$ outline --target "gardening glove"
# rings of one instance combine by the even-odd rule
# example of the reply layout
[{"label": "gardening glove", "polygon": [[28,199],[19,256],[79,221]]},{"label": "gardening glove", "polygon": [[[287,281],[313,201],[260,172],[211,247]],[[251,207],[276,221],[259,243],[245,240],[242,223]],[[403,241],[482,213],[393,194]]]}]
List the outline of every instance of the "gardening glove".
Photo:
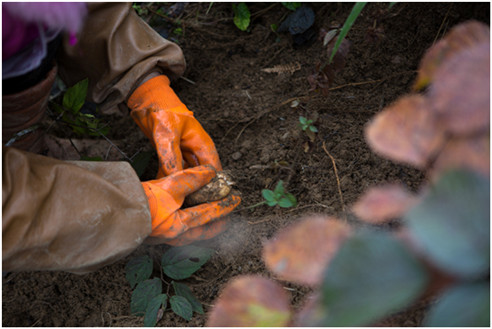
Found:
[{"label": "gardening glove", "polygon": [[213,166],[217,171],[223,170],[213,141],[193,115],[179,99],[170,86],[170,81],[165,75],[160,75],[145,82],[134,91],[127,102],[128,107],[132,110],[131,115],[140,128],[151,141],[156,149],[159,160],[159,171],[157,179],[182,170],[184,168],[208,164]]},{"label": "gardening glove", "polygon": [[181,209],[186,196],[206,185],[216,174],[215,169],[209,165],[204,165],[182,170],[169,175],[161,179],[153,180],[142,183],[146,195],[148,199],[152,222],[152,232],[149,239],[149,243],[163,243],[175,245],[183,245],[198,240],[212,238],[225,229],[226,220],[222,217],[230,213],[240,202],[240,197],[232,194],[221,200],[202,204],[185,209]]}]

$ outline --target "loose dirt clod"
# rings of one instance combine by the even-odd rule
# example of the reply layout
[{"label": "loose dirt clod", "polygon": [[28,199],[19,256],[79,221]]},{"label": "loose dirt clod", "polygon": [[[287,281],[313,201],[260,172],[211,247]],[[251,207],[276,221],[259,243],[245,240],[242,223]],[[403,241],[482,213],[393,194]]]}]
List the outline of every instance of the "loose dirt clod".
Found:
[{"label": "loose dirt clod", "polygon": [[230,192],[234,183],[229,173],[222,171],[223,172],[217,172],[217,176],[213,178],[211,182],[206,185],[199,190],[189,195],[185,199],[184,206],[189,207],[208,202],[216,201],[222,199],[227,196]]}]

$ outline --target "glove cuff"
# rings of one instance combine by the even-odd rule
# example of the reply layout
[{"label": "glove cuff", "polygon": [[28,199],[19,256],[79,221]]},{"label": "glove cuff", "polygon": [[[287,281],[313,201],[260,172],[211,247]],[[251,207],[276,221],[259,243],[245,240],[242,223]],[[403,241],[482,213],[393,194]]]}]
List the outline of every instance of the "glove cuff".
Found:
[{"label": "glove cuff", "polygon": [[187,109],[187,108],[181,101],[170,86],[170,81],[168,77],[164,75],[160,75],[145,82],[134,91],[128,100],[127,105],[132,111],[149,110],[156,111],[165,110],[177,113],[192,115],[192,112]]}]

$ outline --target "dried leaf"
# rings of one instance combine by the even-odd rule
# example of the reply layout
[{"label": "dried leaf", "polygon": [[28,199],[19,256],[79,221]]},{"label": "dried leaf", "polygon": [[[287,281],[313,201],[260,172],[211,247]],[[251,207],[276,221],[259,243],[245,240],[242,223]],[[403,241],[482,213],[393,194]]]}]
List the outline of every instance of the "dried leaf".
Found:
[{"label": "dried leaf", "polygon": [[397,184],[390,184],[382,186],[373,187],[366,191],[360,199],[355,204],[352,209],[358,218],[367,222],[375,224],[379,224],[398,217],[402,216],[409,208],[415,204],[416,199],[411,193],[402,186]]},{"label": "dried leaf", "polygon": [[434,75],[441,64],[458,53],[475,45],[485,42],[489,42],[490,34],[488,26],[482,23],[476,21],[472,21],[467,23],[461,24],[453,28],[446,36],[427,51],[422,60],[420,65],[418,74],[414,89],[419,90],[423,88],[433,81],[434,81]]},{"label": "dried leaf", "polygon": [[225,288],[221,293],[217,301],[209,315],[207,326],[212,327],[256,327],[260,326],[273,327],[280,327],[287,326],[291,318],[290,301],[289,297],[285,290],[277,283],[261,276],[255,276],[250,275],[237,277],[227,284]]},{"label": "dried leaf", "polygon": [[332,29],[324,34],[323,39],[323,46],[327,46],[334,38],[337,34],[338,33],[338,29]]},{"label": "dried leaf", "polygon": [[286,73],[292,74],[301,69],[301,67],[300,63],[296,62],[297,63],[292,63],[280,65],[277,65],[271,68],[267,68],[260,70],[267,73],[275,73],[279,74]]},{"label": "dried leaf", "polygon": [[274,238],[266,243],[263,250],[263,257],[267,267],[281,279],[307,285],[318,285],[322,278],[322,273],[340,246],[348,237],[351,233],[350,227],[345,223],[333,218],[317,216],[308,218],[286,228],[278,233]]},{"label": "dried leaf", "polygon": [[442,146],[444,141],[444,132],[436,120],[433,113],[429,110],[424,97],[419,95],[411,95],[401,98],[378,114],[368,126],[365,131],[366,139],[371,148],[377,153],[395,161],[406,163],[421,168],[425,166],[430,158],[438,148]]},{"label": "dried leaf", "polygon": [[488,134],[482,134],[484,135],[465,138],[453,138],[448,141],[436,160],[433,167],[433,175],[437,176],[447,169],[456,168],[468,168],[481,173],[487,177],[490,177],[490,139]]},{"label": "dried leaf", "polygon": [[443,63],[439,69],[435,72],[435,79],[429,90],[429,98],[432,109],[438,113],[439,119],[444,125],[447,131],[457,134],[466,134],[475,133],[481,131],[488,131],[490,124],[490,43],[486,42],[471,48],[464,51]]}]

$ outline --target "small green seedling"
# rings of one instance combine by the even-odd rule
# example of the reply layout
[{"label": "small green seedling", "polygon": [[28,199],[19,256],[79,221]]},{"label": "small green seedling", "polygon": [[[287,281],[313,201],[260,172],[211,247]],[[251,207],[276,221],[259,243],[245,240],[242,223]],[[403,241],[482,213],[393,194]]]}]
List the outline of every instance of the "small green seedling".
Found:
[{"label": "small green seedling", "polygon": [[283,181],[281,179],[277,184],[274,190],[262,189],[262,195],[265,200],[264,203],[271,207],[278,205],[283,208],[288,208],[297,206],[297,201],[294,195],[286,191],[283,185]]},{"label": "small green seedling", "polygon": [[[186,284],[174,280],[180,280],[187,279],[198,270],[209,260],[213,253],[212,249],[190,245],[179,247],[173,247],[163,254],[161,261],[161,270],[165,276],[171,279],[170,283],[161,278],[162,276],[151,278],[153,270],[153,260],[147,255],[140,256],[130,260],[125,266],[126,278],[133,289],[130,307],[131,313],[135,315],[144,316],[144,326],[155,326],[158,321],[167,307],[168,302],[173,312],[184,319],[190,321],[194,313],[205,314],[202,305],[193,294],[190,288]],[[167,285],[167,289],[163,290],[163,283]],[[170,294],[171,287],[175,294]]]},{"label": "small green seedling", "polygon": [[315,137],[315,133],[319,132],[318,131],[317,129],[313,124],[313,120],[310,120],[302,116],[300,116],[299,119],[301,129],[306,132],[307,136],[309,137],[311,141],[314,141]]}]

